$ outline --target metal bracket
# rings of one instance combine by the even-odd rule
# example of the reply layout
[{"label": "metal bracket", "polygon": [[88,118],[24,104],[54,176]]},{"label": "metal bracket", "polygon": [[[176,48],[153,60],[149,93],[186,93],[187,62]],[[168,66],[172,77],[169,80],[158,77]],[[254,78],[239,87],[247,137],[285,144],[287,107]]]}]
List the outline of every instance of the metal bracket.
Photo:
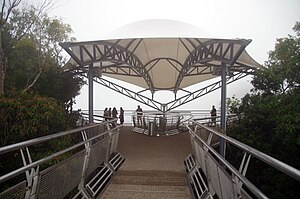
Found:
[{"label": "metal bracket", "polygon": [[[37,166],[35,170],[35,168],[31,168],[30,171],[28,169],[25,173],[26,175],[27,185],[27,190],[25,195],[25,199],[32,199],[36,198],[37,187],[39,178],[39,166]],[[20,149],[21,154],[23,163],[24,166],[28,166],[27,165],[32,163],[32,159],[30,155],[30,153],[28,147],[26,147],[26,152],[24,155],[23,149]],[[27,155],[28,163],[27,163],[26,159],[26,155]]]},{"label": "metal bracket", "polygon": [[[86,142],[85,145],[85,151],[86,149],[84,161],[82,174],[81,178],[81,182],[79,183],[78,188],[80,190],[84,189],[84,179],[85,179],[88,167],[89,159],[91,151],[90,146],[91,146],[90,142]],[[88,140],[87,134],[85,130],[84,130],[82,131],[81,132],[82,138],[84,141]]]},{"label": "metal bracket", "polygon": [[[251,154],[247,154],[246,152],[245,152],[241,163],[239,168],[239,172],[244,176],[246,175],[247,169],[251,158]],[[236,185],[238,194],[242,195],[241,194],[241,190],[242,186],[243,183],[235,176]],[[248,158],[247,156],[248,155]]]}]

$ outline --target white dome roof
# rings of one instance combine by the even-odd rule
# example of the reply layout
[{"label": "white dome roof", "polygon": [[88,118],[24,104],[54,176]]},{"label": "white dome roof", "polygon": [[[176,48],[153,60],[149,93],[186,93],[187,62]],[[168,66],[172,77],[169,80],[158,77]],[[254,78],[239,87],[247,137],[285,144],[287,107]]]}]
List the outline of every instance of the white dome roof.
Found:
[{"label": "white dome roof", "polygon": [[140,38],[211,38],[211,35],[205,31],[193,25],[186,23],[178,21],[165,19],[152,19],[148,20],[144,20],[131,23],[123,26],[113,31],[109,35],[104,36],[105,40],[110,39],[117,39]]},{"label": "white dome roof", "polygon": [[119,28],[97,41],[77,42],[66,43],[62,44],[65,50],[70,54],[72,58],[67,66],[72,68],[83,67],[93,64],[95,71],[98,70],[98,74],[127,82],[152,91],[161,90],[169,90],[176,91],[206,80],[217,77],[223,61],[229,66],[230,72],[235,73],[243,72],[248,73],[248,70],[253,70],[261,67],[258,63],[249,56],[245,49],[251,40],[239,39],[219,39],[209,36],[208,33],[195,26],[185,23],[172,20],[160,19],[151,19],[132,23]]}]

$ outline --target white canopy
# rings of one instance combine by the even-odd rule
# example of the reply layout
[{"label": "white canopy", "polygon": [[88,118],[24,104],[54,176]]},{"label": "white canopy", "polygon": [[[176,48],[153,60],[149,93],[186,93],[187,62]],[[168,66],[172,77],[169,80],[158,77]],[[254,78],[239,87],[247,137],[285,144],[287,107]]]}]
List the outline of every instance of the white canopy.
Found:
[{"label": "white canopy", "polygon": [[189,86],[215,77],[219,75],[220,68],[226,65],[229,71],[228,75],[232,75],[235,73],[250,73],[261,67],[257,62],[250,57],[244,48],[252,41],[243,39],[215,39],[208,36],[205,32],[198,28],[189,24],[170,20],[146,20],[127,25],[113,32],[101,40],[96,41],[65,43],[60,45],[70,54],[71,58],[66,67],[68,69],[85,70],[85,68],[92,65],[97,76],[107,76],[133,84],[149,90],[153,92],[157,90],[171,90],[175,92]]}]

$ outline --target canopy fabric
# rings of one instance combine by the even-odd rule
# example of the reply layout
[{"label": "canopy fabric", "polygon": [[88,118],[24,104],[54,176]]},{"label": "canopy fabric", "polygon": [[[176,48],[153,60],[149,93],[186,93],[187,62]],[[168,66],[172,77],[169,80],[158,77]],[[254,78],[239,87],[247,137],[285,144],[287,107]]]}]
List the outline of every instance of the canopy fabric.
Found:
[{"label": "canopy fabric", "polygon": [[69,70],[85,70],[88,66],[92,65],[94,69],[94,74],[100,76],[105,76],[124,81],[154,92],[158,90],[170,90],[176,92],[187,87],[210,79],[218,76],[221,67],[228,66],[228,75],[235,73],[249,73],[261,67],[245,50],[246,47],[252,40],[238,39],[217,39],[208,37],[203,31],[194,26],[180,22],[168,20],[147,20],[127,25],[115,31],[101,40],[95,41],[82,42],[62,43],[61,46],[70,54],[71,58],[65,68]]}]

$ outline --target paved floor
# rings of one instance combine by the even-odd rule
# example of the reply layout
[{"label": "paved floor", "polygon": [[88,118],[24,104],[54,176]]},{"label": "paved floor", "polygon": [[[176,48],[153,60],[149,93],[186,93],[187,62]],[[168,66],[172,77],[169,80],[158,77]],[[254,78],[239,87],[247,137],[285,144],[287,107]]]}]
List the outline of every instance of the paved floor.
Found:
[{"label": "paved floor", "polygon": [[176,135],[168,136],[152,137],[136,133],[132,131],[133,127],[123,126],[120,130],[118,147],[117,151],[121,153],[125,157],[125,161],[113,178],[111,182],[101,197],[103,199],[117,199],[121,198],[128,199],[138,199],[142,198],[147,199],[157,199],[155,198],[167,199],[171,198],[178,199],[189,199],[191,198],[188,186],[187,186],[185,169],[183,162],[191,151],[189,137],[187,133],[183,133]]},{"label": "paved floor", "polygon": [[191,153],[191,147],[189,138],[188,133],[181,133],[177,135],[167,136],[154,137],[150,137],[145,135],[136,133],[132,131],[133,127],[127,126],[123,126],[120,130],[119,142],[117,151],[121,153],[125,157],[125,161],[119,170],[144,170],[177,171],[185,171],[183,163],[184,159]]}]

